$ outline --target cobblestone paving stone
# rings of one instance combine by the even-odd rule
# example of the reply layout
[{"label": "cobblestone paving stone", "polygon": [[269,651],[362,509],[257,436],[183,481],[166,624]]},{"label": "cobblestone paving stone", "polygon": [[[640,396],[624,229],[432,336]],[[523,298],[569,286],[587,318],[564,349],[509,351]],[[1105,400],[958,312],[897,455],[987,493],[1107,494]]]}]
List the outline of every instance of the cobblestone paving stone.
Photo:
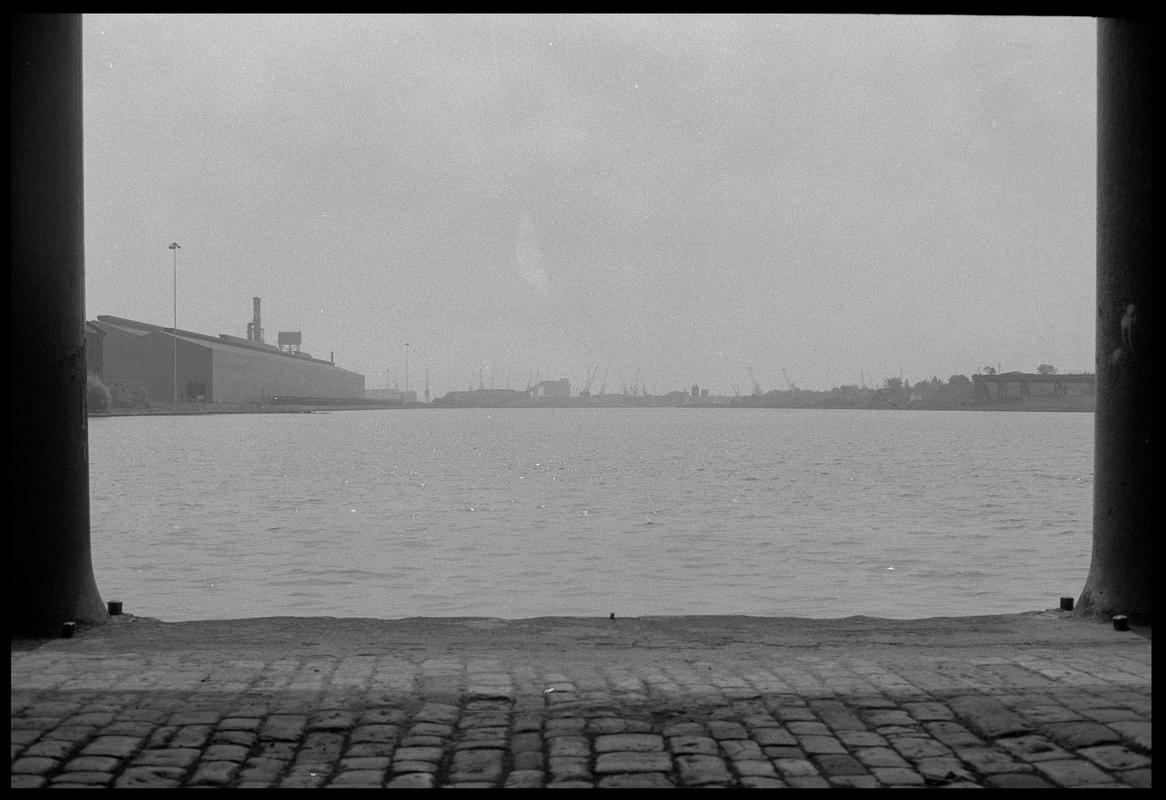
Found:
[{"label": "cobblestone paving stone", "polygon": [[770,646],[744,652],[657,645],[650,658],[623,657],[619,649],[578,657],[579,650],[497,656],[482,646],[438,654],[415,651],[241,657],[214,648],[117,653],[74,651],[63,640],[11,652],[11,787],[389,788],[688,787],[789,788],[983,787],[994,788],[1151,788],[1151,652],[1149,639],[1127,635],[1110,648],[939,648],[883,646],[816,652],[815,648]]}]

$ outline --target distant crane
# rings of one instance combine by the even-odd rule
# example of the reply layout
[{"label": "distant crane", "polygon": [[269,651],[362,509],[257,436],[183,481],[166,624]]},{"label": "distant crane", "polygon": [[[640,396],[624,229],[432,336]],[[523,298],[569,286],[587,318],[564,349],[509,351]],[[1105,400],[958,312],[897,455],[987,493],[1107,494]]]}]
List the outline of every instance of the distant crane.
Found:
[{"label": "distant crane", "polygon": [[752,394],[755,396],[760,396],[762,393],[759,384],[756,380],[753,373],[751,367],[747,367],[747,368],[752,386]]},{"label": "distant crane", "polygon": [[786,370],[782,368],[783,375],[785,378],[787,385],[788,391],[797,391],[797,388],[790,379]]}]

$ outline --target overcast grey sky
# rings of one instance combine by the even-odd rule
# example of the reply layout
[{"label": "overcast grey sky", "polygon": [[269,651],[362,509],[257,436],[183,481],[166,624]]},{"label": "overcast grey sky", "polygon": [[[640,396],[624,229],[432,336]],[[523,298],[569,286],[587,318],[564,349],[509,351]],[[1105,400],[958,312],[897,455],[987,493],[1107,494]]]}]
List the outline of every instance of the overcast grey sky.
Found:
[{"label": "overcast grey sky", "polygon": [[244,336],[258,295],[268,342],[281,330],[302,330],[304,350],[366,376],[367,387],[404,386],[407,347],[410,387],[422,391],[427,372],[433,396],[478,384],[521,389],[530,378],[568,377],[577,390],[594,366],[609,392],[638,381],[655,394],[698,384],[716,392],[748,391],[750,367],[763,389],[830,386],[973,373],[986,365],[1029,371],[1046,362],[1066,371],[1092,370],[1094,349],[1096,24],[1091,18],[928,16],[515,15],[84,15],[87,318],[110,314],[168,326],[173,322],[172,241],[178,241],[178,327]]}]

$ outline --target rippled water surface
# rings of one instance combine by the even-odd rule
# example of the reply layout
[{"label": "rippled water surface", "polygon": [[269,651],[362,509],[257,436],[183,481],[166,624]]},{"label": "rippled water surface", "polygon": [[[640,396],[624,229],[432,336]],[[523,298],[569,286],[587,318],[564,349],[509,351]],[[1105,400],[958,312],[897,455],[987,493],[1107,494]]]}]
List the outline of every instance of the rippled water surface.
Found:
[{"label": "rippled water surface", "polygon": [[1020,612],[1056,607],[1059,596],[1077,596],[1087,575],[1091,540],[1093,414],[1045,413],[641,408],[548,409],[431,409],[300,414],[115,417],[90,420],[91,527],[95,574],[103,599],[123,601],[127,612],[171,621],[291,615],[364,617],[745,614],[826,618],[859,614],[899,618]]}]

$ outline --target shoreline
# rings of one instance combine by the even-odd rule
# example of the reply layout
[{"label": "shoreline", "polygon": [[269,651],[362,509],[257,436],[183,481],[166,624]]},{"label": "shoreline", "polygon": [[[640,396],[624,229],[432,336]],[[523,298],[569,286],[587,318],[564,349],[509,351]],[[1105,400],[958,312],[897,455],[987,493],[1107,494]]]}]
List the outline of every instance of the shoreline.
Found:
[{"label": "shoreline", "polygon": [[305,648],[318,652],[321,647],[334,654],[350,650],[390,649],[405,645],[444,648],[464,646],[514,653],[528,652],[531,643],[543,640],[579,648],[600,648],[605,652],[682,648],[708,651],[747,647],[849,652],[875,647],[940,649],[954,647],[999,648],[1022,647],[1050,648],[1087,644],[1104,646],[1134,636],[1151,641],[1151,625],[1130,623],[1128,631],[1117,632],[1109,622],[1051,608],[1047,610],[973,616],[945,616],[902,619],[857,615],[833,618],[744,615],[658,615],[619,617],[550,616],[515,618],[465,616],[384,618],[320,616],[270,616],[208,620],[168,621],[125,613],[111,616],[108,623],[78,624],[74,636],[12,637],[12,649],[34,649],[55,644],[72,649],[112,652],[125,646],[160,651],[213,648],[223,652],[295,652]]},{"label": "shoreline", "polygon": [[191,416],[225,414],[307,414],[340,411],[365,411],[369,410],[392,411],[477,409],[499,410],[506,409],[578,408],[583,409],[638,408],[747,409],[762,411],[785,410],[836,411],[935,411],[1041,413],[1095,413],[1092,407],[1061,407],[1009,404],[977,406],[935,406],[871,408],[863,407],[809,405],[803,406],[765,406],[706,404],[673,405],[621,404],[544,404],[494,406],[488,405],[447,405],[422,404],[394,405],[354,404],[350,405],[332,404],[279,406],[254,404],[207,404],[184,406],[157,406],[145,409],[120,409],[105,411],[91,411],[86,415],[91,419],[132,416]]}]

